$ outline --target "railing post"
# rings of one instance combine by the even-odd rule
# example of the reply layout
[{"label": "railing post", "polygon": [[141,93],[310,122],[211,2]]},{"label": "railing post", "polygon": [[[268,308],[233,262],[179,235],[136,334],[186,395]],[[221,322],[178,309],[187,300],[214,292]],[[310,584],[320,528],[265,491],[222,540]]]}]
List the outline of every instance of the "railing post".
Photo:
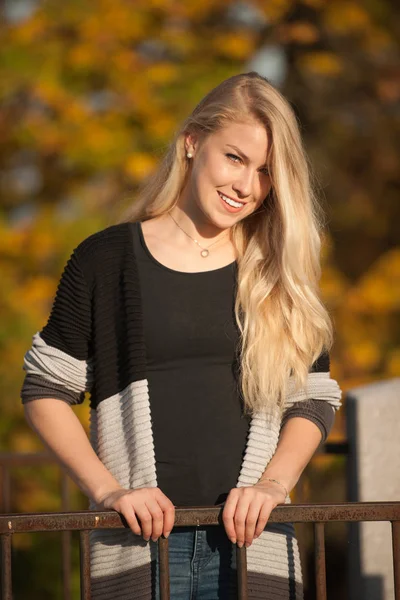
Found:
[{"label": "railing post", "polygon": [[12,534],[1,534],[1,568],[2,580],[1,587],[2,597],[1,595],[2,600],[12,600],[12,577],[11,562],[12,540]]},{"label": "railing post", "polygon": [[80,531],[80,578],[81,600],[91,600],[90,577],[90,555],[89,534],[89,530]]},{"label": "railing post", "polygon": [[[71,531],[63,531],[61,535],[62,537],[62,568],[63,590],[63,600],[71,600]],[[63,512],[68,512],[69,508],[69,481],[66,474],[63,470],[60,472],[61,502],[61,507]]]},{"label": "railing post", "polygon": [[400,600],[400,521],[391,521],[392,529],[392,537],[393,559],[394,581],[394,586],[395,600]]},{"label": "railing post", "polygon": [[238,600],[248,600],[247,577],[247,560],[246,547],[244,546],[240,547],[236,545],[237,586],[238,586]]},{"label": "railing post", "polygon": [[168,538],[160,537],[158,541],[159,565],[159,578],[160,600],[170,600],[170,586],[169,563],[169,551]]},{"label": "railing post", "polygon": [[10,512],[10,490],[11,486],[10,477],[10,473],[9,469],[7,465],[1,465],[1,486],[2,490],[1,503],[1,510],[4,514]]},{"label": "railing post", "polygon": [[326,572],[325,551],[324,528],[324,522],[316,522],[314,525],[315,555],[315,566],[316,596],[317,600],[327,600],[326,583]]}]

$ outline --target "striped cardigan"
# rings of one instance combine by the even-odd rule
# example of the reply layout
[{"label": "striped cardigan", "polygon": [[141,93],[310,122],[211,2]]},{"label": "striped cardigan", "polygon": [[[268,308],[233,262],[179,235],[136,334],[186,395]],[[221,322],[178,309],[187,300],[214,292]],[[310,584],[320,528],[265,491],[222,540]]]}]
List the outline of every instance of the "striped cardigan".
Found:
[{"label": "striped cardigan", "polygon": [[[63,271],[49,318],[43,329],[33,335],[33,342],[24,359],[25,377],[21,394],[24,402],[37,398],[54,397],[72,404],[82,403],[86,392],[90,392],[90,438],[97,455],[122,486],[127,488],[156,487],[157,480],[148,388],[140,287],[132,237],[132,224],[126,223],[111,226],[84,239],[73,252]],[[91,532],[91,585],[93,600],[150,600],[155,595],[152,588],[151,563],[154,558],[154,545],[133,534],[130,529],[116,530],[95,530]],[[247,551],[249,599],[299,600],[303,597],[301,568],[293,524],[269,524],[266,529]],[[237,486],[250,486],[256,484],[276,450],[281,423],[281,414],[277,411],[253,415]],[[328,358],[315,362],[309,373],[307,392],[293,392],[293,383],[290,379],[285,406],[290,407],[296,402],[311,398],[325,400],[336,410],[340,407],[341,391],[336,381],[330,378]]]}]

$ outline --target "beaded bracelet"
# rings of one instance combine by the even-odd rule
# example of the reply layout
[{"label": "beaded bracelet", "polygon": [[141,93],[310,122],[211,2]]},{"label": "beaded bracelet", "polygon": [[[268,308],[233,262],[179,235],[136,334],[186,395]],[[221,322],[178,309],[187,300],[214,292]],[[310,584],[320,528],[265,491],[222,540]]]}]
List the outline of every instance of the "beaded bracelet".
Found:
[{"label": "beaded bracelet", "polygon": [[288,496],[289,494],[285,486],[279,481],[275,479],[271,478],[263,478],[264,482],[265,480],[269,481],[274,482],[278,484],[283,488],[285,492],[285,496]]}]

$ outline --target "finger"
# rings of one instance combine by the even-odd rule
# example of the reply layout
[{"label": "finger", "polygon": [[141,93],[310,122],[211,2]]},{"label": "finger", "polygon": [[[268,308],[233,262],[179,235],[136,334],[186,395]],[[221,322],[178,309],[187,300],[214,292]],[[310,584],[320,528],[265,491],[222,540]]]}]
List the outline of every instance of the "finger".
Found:
[{"label": "finger", "polygon": [[163,523],[163,532],[164,537],[168,537],[174,525],[175,519],[175,508],[173,504],[168,497],[162,494],[157,499],[159,505],[163,511],[164,516]]},{"label": "finger", "polygon": [[144,504],[142,505],[136,506],[135,511],[136,515],[139,520],[141,528],[141,533],[143,537],[148,542],[152,533],[152,523],[153,519],[146,505]]},{"label": "finger", "polygon": [[259,536],[262,532],[264,530],[269,518],[271,511],[271,507],[267,504],[265,502],[261,508],[256,527],[254,535],[255,538]]},{"label": "finger", "polygon": [[227,536],[231,542],[235,544],[237,540],[235,527],[234,520],[234,516],[239,497],[237,493],[229,493],[223,510],[222,517],[223,522]]},{"label": "finger", "polygon": [[139,536],[141,535],[141,530],[140,525],[136,517],[134,508],[130,505],[121,511],[133,533]]},{"label": "finger", "polygon": [[234,518],[235,529],[236,533],[237,544],[239,547],[243,546],[245,539],[245,529],[246,519],[250,503],[248,498],[242,495],[236,507]]},{"label": "finger", "polygon": [[246,518],[245,527],[245,543],[246,547],[250,546],[253,540],[255,531],[261,508],[262,503],[259,499],[258,501],[254,499],[250,504]]},{"label": "finger", "polygon": [[163,516],[164,518],[163,512],[160,506],[157,501],[158,500],[153,500],[147,499],[146,506],[151,515],[152,519],[151,537],[153,541],[157,541],[162,533],[163,529]]}]

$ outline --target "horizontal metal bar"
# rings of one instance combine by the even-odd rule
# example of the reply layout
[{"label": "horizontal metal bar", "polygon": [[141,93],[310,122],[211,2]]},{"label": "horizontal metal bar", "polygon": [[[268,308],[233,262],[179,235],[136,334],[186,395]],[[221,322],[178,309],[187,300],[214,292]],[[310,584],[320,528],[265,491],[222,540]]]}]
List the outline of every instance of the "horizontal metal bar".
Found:
[{"label": "horizontal metal bar", "polygon": [[[380,521],[400,521],[400,502],[364,502],[362,503],[315,504],[279,505],[272,511],[269,519],[270,523],[287,522],[335,522]],[[89,511],[49,513],[33,513],[0,515],[0,533],[13,533],[94,529],[98,528],[107,529],[121,528],[127,526],[118,513],[112,510],[106,511],[93,511]],[[216,525],[221,523],[220,518],[223,507],[219,506],[198,508],[177,508],[175,512],[175,527],[184,526]]]},{"label": "horizontal metal bar", "polygon": [[5,465],[9,467],[21,467],[42,464],[49,464],[60,467],[59,463],[55,459],[50,453],[43,452],[41,453],[27,453],[5,452],[0,452],[0,465]]},{"label": "horizontal metal bar", "polygon": [[342,442],[329,442],[324,444],[321,449],[319,453],[324,454],[328,454],[343,455],[347,456],[349,453],[349,444],[346,440]]}]

